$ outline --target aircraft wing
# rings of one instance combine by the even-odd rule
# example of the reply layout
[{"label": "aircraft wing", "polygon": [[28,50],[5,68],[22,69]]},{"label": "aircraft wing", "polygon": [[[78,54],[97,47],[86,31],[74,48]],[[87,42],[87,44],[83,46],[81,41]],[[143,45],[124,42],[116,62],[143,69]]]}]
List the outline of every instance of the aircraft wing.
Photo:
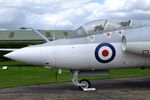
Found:
[{"label": "aircraft wing", "polygon": [[18,49],[5,49],[1,48],[0,51],[14,51]]}]

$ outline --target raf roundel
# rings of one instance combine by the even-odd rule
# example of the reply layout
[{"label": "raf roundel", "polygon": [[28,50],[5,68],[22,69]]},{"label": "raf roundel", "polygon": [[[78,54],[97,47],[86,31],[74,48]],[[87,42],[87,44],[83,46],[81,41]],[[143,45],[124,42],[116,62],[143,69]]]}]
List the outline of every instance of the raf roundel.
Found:
[{"label": "raf roundel", "polygon": [[97,60],[98,61],[102,63],[109,63],[110,62],[115,58],[116,54],[115,48],[113,47],[114,46],[108,43],[103,43],[101,44],[100,44],[96,47],[95,52],[95,57]]}]

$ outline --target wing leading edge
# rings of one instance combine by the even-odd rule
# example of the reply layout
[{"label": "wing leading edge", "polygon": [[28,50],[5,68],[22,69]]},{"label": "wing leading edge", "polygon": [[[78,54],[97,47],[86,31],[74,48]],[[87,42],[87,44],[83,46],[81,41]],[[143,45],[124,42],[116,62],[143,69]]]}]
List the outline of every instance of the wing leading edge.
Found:
[{"label": "wing leading edge", "polygon": [[9,49],[11,48],[6,49],[0,48],[0,51],[14,51],[18,49]]}]

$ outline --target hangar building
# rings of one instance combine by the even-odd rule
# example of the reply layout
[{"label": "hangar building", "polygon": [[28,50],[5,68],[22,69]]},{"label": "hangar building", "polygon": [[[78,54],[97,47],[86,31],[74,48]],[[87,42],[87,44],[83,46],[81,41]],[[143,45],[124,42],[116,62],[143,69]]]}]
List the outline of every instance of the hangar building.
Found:
[{"label": "hangar building", "polygon": [[[0,30],[0,42],[39,42],[44,41],[43,39],[34,32],[30,30]],[[40,32],[44,35],[50,40],[52,41],[54,38],[57,39],[64,38],[69,35],[70,32],[72,32],[72,30],[37,30]]]}]

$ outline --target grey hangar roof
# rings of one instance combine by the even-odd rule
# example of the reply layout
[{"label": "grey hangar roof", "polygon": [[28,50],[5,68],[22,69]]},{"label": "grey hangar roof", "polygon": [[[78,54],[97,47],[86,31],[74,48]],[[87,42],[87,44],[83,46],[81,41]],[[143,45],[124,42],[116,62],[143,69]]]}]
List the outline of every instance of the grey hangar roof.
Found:
[{"label": "grey hangar roof", "polygon": [[[44,41],[41,37],[34,32],[30,30],[0,30],[0,42],[18,42],[16,41],[20,42],[22,41],[29,42]],[[69,33],[73,31],[74,30],[37,30],[40,32],[50,40],[53,40],[53,38],[58,39],[64,38],[69,35]]]}]

